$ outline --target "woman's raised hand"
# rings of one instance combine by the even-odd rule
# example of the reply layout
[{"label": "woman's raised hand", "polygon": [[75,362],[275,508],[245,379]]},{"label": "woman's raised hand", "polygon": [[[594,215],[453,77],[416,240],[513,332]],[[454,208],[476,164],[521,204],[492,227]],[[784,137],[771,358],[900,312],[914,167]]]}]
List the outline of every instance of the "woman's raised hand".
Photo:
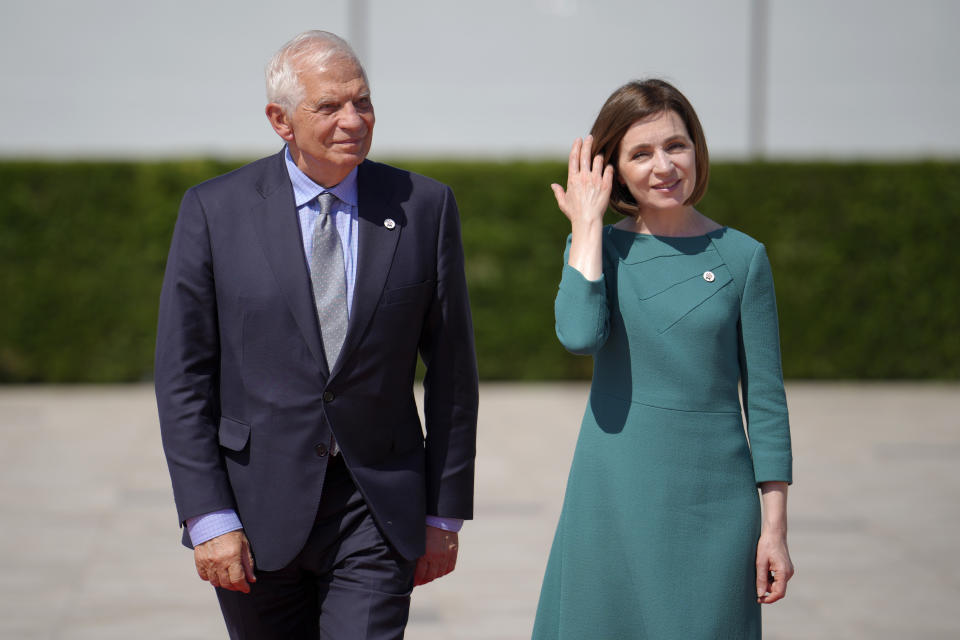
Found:
[{"label": "woman's raised hand", "polygon": [[602,239],[603,217],[608,206],[613,182],[613,167],[608,165],[604,168],[601,156],[592,157],[593,136],[588,136],[584,141],[579,138],[574,141],[569,158],[567,190],[556,184],[551,185],[559,207],[571,223],[572,237],[567,263],[589,280],[598,280],[602,274]]},{"label": "woman's raised hand", "polygon": [[609,165],[604,167],[601,156],[592,156],[593,137],[588,135],[585,140],[578,138],[573,143],[569,158],[567,187],[565,191],[560,185],[555,183],[551,185],[559,207],[574,226],[583,222],[601,222],[608,205],[613,181],[613,168]]}]

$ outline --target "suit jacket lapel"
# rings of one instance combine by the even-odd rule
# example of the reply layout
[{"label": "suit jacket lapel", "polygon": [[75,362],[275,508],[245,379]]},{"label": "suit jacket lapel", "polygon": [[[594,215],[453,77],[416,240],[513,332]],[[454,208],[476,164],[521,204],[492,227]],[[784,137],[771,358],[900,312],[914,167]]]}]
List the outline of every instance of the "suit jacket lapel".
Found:
[{"label": "suit jacket lapel", "polygon": [[[396,247],[405,222],[405,216],[398,204],[391,202],[390,186],[373,176],[375,164],[366,161],[359,166],[358,181],[358,261],[353,303],[344,345],[332,372],[334,376],[351,353],[358,346],[378,304],[393,260]],[[389,219],[395,221],[390,229],[384,223]]]},{"label": "suit jacket lapel", "polygon": [[263,199],[253,207],[252,214],[253,222],[265,254],[278,284],[309,349],[318,363],[324,377],[329,377],[320,335],[310,280],[303,252],[302,238],[290,181],[285,166],[282,150],[269,164],[261,182],[256,186]]}]

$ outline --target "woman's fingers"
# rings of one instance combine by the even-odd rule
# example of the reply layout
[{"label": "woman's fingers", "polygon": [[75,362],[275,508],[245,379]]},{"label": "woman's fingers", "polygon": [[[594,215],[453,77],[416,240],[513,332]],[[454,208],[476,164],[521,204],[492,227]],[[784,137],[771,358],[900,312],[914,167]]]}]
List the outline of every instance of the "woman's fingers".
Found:
[{"label": "woman's fingers", "polygon": [[580,157],[582,144],[582,140],[578,136],[573,143],[568,160],[568,175],[571,177],[579,172],[580,162]]},{"label": "woman's fingers", "polygon": [[573,142],[568,160],[568,177],[565,189],[558,184],[550,184],[560,210],[571,220],[602,218],[608,204],[613,180],[613,169],[611,165],[604,166],[603,159],[600,155],[592,156],[593,137],[589,135],[585,138],[578,138]]},{"label": "woman's fingers", "polygon": [[583,178],[591,175],[595,173],[597,177],[601,177],[604,171],[603,158],[599,155],[592,155],[593,138],[591,134],[584,138],[576,138],[572,145],[568,160],[568,186],[576,176],[583,174]]},{"label": "woman's fingers", "polygon": [[786,557],[779,557],[772,561],[770,571],[774,575],[768,588],[769,594],[764,601],[766,603],[772,603],[784,598],[786,594],[788,581],[793,577],[795,570],[793,565],[788,556]]},{"label": "woman's fingers", "polygon": [[608,193],[612,190],[612,186],[614,177],[614,170],[612,165],[609,164],[604,167],[603,172],[602,181],[604,190]]},{"label": "woman's fingers", "polygon": [[784,541],[769,542],[762,537],[758,545],[756,565],[757,575],[757,594],[758,602],[765,604],[771,604],[784,598],[786,594],[788,581],[793,577],[795,570]]},{"label": "woman's fingers", "polygon": [[592,135],[588,135],[584,140],[581,146],[580,159],[580,170],[585,173],[591,172],[591,166],[593,158],[592,155],[592,146],[593,140]]},{"label": "woman's fingers", "polygon": [[565,201],[565,190],[558,184],[554,183],[550,185],[552,190],[557,201],[557,204],[563,212]]},{"label": "woman's fingers", "polygon": [[765,596],[769,593],[770,587],[769,577],[770,577],[769,565],[767,561],[758,557],[756,568],[756,589],[758,602],[763,602]]},{"label": "woman's fingers", "polygon": [[784,598],[786,594],[787,578],[781,574],[774,571],[766,581],[766,587],[763,594],[758,596],[758,601],[762,604],[772,604]]},{"label": "woman's fingers", "polygon": [[773,578],[772,583],[769,588],[770,594],[766,602],[770,603],[775,602],[781,599],[786,595],[787,579],[783,572],[773,572]]}]

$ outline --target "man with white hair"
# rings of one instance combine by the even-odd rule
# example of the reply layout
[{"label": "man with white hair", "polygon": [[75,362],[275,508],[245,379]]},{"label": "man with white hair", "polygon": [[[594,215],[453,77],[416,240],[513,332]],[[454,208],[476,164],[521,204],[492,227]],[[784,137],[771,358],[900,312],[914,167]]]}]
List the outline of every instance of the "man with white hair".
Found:
[{"label": "man with white hair", "polygon": [[[375,118],[365,71],[348,44],[330,32],[310,31],[295,37],[276,54],[267,69],[267,118],[285,144],[281,152],[191,188],[184,196],[171,245],[160,302],[155,377],[162,436],[185,544],[193,547],[198,575],[214,585],[231,638],[330,638],[338,640],[403,638],[412,588],[454,570],[460,525],[472,515],[477,395],[477,374],[457,208],[450,188],[427,178],[367,160]],[[418,353],[426,365],[423,433],[412,390]]]}]

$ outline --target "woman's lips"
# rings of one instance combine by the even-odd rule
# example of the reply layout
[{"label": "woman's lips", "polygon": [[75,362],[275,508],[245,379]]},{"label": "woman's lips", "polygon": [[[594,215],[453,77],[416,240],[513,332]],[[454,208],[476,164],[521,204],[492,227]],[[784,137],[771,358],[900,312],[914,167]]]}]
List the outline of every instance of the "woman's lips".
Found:
[{"label": "woman's lips", "polygon": [[671,182],[658,184],[651,187],[655,190],[663,192],[668,192],[673,190],[682,182],[678,179]]}]

